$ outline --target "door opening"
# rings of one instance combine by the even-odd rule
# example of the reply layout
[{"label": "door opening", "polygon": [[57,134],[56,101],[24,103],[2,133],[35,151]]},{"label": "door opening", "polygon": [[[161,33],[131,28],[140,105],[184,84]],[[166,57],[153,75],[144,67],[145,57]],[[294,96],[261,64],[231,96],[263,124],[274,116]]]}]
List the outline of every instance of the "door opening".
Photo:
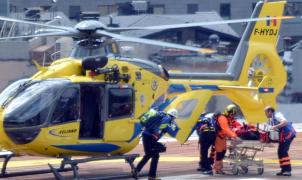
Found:
[{"label": "door opening", "polygon": [[98,85],[88,85],[84,84],[86,85],[81,85],[81,115],[80,134],[80,138],[103,138],[103,133],[104,123],[102,120],[102,108],[103,88]]}]

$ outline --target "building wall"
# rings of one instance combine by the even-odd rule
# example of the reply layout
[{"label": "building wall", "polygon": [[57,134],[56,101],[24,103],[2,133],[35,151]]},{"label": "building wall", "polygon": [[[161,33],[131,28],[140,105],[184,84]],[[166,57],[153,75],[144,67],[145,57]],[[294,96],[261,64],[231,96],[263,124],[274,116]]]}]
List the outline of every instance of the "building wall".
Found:
[{"label": "building wall", "polygon": [[9,8],[8,3],[9,5],[8,0],[0,0],[0,16],[7,16],[8,14]]},{"label": "building wall", "polygon": [[30,46],[28,42],[24,41],[0,41],[0,60],[7,60],[11,59],[18,60],[27,60],[30,58],[29,54]]},{"label": "building wall", "polygon": [[31,76],[35,73],[37,72],[37,68],[32,64],[28,61],[16,61],[8,60],[6,61],[0,61],[1,64],[0,69],[0,92],[7,86],[18,79],[27,78]]},{"label": "building wall", "polygon": [[292,89],[294,93],[298,92],[302,92],[302,85],[301,81],[302,73],[301,69],[302,65],[301,56],[302,58],[302,47],[299,47],[294,50],[292,54],[292,58],[294,59],[292,67],[292,74],[293,82]]}]

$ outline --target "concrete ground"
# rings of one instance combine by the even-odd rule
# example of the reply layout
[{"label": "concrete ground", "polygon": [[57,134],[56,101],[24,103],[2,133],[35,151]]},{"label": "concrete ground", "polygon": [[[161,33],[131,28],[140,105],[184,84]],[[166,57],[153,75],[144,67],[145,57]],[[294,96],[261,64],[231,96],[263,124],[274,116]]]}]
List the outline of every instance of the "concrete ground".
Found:
[{"label": "concrete ground", "polygon": [[[184,145],[180,145],[175,142],[166,142],[168,152],[161,154],[160,161],[158,168],[158,176],[165,180],[184,179],[200,179],[204,178],[209,179],[249,179],[253,180],[260,179],[282,179],[287,177],[278,177],[274,174],[279,171],[278,159],[276,154],[277,146],[273,147],[266,147],[263,152],[257,153],[257,158],[263,158],[264,162],[264,175],[258,175],[256,166],[249,167],[249,172],[244,175],[232,175],[231,172],[226,169],[227,175],[220,175],[208,176],[202,175],[196,170],[199,158],[198,155],[198,147],[196,139],[190,141]],[[83,179],[99,177],[99,179],[110,176],[121,174],[127,175],[130,171],[130,167],[126,164],[124,160],[113,160],[109,161],[100,161],[83,164],[79,164],[79,170],[80,178]],[[61,160],[48,158],[32,157],[24,156],[26,157],[18,157],[12,158],[11,162],[9,162],[8,172],[13,172],[29,170],[35,170],[43,168],[48,168],[47,164],[49,163],[57,167],[58,167]],[[292,172],[293,176],[289,179],[302,179],[302,158],[301,154],[302,150],[302,133],[299,133],[297,138],[294,140],[290,150],[290,154],[292,161],[293,170]],[[4,179],[15,180],[34,180],[43,179],[47,180],[54,179],[53,174],[44,174],[23,176],[6,178]],[[141,144],[130,153],[138,153],[143,155],[142,145]],[[72,179],[72,172],[64,172],[62,174],[65,179]],[[148,163],[141,173],[146,174],[149,167]],[[146,179],[146,177],[142,177],[139,179]],[[135,160],[136,165],[139,159]],[[132,179],[123,177],[123,179]]]}]

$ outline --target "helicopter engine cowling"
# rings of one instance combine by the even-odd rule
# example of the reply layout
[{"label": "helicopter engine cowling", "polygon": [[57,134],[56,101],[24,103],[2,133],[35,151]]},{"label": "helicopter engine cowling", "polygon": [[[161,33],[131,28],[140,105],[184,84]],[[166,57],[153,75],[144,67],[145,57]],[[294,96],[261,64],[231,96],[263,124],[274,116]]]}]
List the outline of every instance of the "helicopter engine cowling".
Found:
[{"label": "helicopter engine cowling", "polygon": [[83,59],[82,64],[82,68],[84,72],[87,70],[96,71],[96,69],[101,68],[103,68],[106,64],[107,66],[108,60],[108,58],[103,56],[89,56],[91,57],[87,57]]}]

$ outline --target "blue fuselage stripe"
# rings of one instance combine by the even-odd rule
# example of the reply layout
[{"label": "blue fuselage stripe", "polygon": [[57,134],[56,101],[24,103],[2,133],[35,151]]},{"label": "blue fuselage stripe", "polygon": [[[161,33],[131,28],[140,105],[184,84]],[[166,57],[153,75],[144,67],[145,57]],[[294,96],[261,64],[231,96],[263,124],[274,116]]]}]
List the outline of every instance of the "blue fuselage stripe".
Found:
[{"label": "blue fuselage stripe", "polygon": [[142,130],[142,125],[139,123],[135,123],[134,130],[132,137],[127,141],[129,143],[135,139],[135,138],[141,134]]},{"label": "blue fuselage stripe", "polygon": [[175,93],[186,92],[186,90],[183,84],[172,84],[169,86],[168,93]]},{"label": "blue fuselage stripe", "polygon": [[70,150],[86,152],[103,153],[109,153],[116,150],[120,149],[120,147],[116,145],[112,144],[102,143],[98,143],[100,144],[85,144],[67,145],[54,145],[54,147],[61,148],[61,149]]},{"label": "blue fuselage stripe", "polygon": [[190,85],[190,88],[193,90],[198,90],[202,89],[211,90],[216,90],[214,91],[219,90],[218,86],[216,85]]}]

